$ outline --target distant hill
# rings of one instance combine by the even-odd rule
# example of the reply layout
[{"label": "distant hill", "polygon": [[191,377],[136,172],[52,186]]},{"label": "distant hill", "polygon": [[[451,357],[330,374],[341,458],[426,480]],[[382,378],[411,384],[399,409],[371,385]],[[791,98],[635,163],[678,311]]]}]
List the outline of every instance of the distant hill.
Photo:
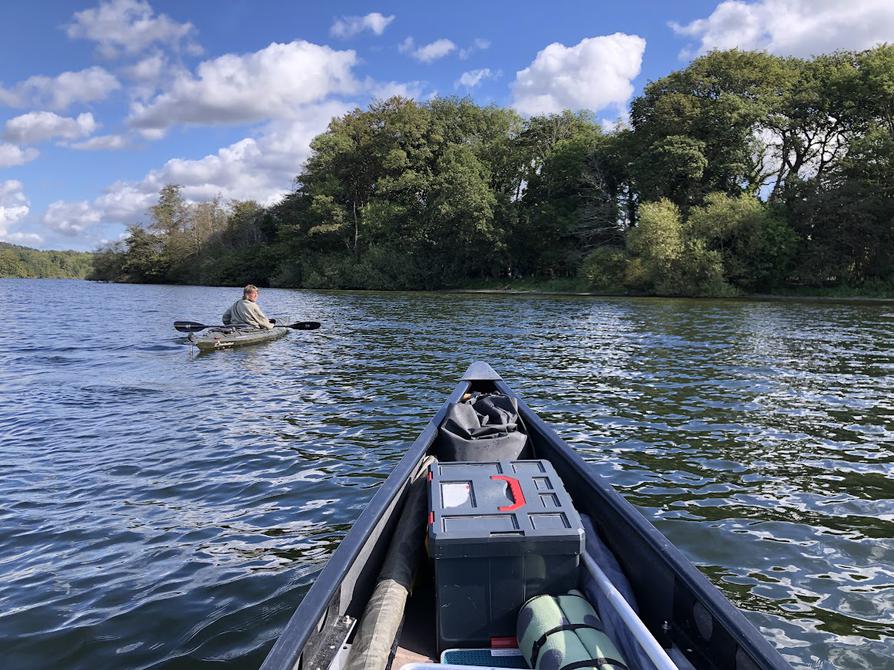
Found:
[{"label": "distant hill", "polygon": [[6,243],[0,241],[0,278],[85,278],[92,270],[94,254],[89,252],[61,251],[43,251]]}]

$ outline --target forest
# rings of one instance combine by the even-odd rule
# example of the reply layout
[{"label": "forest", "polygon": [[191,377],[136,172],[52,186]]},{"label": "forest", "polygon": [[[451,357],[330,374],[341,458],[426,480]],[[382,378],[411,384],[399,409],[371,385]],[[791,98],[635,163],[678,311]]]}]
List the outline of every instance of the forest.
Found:
[{"label": "forest", "polygon": [[165,185],[145,224],[131,226],[124,241],[97,251],[92,278],[116,281],[328,288],[433,289],[479,285],[513,286],[513,282],[563,280],[580,289],[631,294],[717,295],[844,287],[859,292],[894,292],[894,45],[858,52],[843,51],[808,59],[779,57],[760,52],[714,51],[646,87],[631,105],[629,122],[607,129],[590,114],[573,112],[525,118],[508,108],[478,105],[468,99],[436,98],[424,103],[395,97],[331,120],[328,129],[312,141],[310,158],[296,168],[295,189],[273,207],[250,202],[185,202],[178,184]]},{"label": "forest", "polygon": [[82,279],[88,276],[92,271],[93,253],[66,251],[42,251],[16,245],[0,242],[0,278],[73,278]]}]

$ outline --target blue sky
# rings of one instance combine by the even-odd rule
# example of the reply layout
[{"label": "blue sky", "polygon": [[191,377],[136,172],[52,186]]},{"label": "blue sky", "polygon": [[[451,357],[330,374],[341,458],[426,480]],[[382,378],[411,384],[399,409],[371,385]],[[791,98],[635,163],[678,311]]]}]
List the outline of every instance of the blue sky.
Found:
[{"label": "blue sky", "polygon": [[625,119],[630,100],[647,84],[712,48],[760,49],[783,55],[808,56],[840,49],[862,49],[894,40],[894,2],[886,0],[747,0],[669,2],[638,0],[603,2],[343,2],[100,0],[23,2],[11,0],[0,5],[0,240],[40,248],[88,250],[121,237],[128,224],[143,222],[164,183],[179,183],[189,201],[252,199],[269,205],[288,191],[308,152],[308,143],[335,115],[395,93],[425,101],[435,95],[468,95],[480,103],[514,107],[524,115],[585,108],[607,124]]}]

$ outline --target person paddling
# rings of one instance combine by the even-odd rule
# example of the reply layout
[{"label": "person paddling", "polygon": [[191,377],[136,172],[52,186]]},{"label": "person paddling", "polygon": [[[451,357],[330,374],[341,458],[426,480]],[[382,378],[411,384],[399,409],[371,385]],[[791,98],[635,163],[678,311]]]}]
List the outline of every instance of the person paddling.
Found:
[{"label": "person paddling", "polygon": [[258,328],[271,329],[275,327],[275,322],[267,318],[261,309],[256,303],[260,290],[254,285],[250,284],[244,287],[243,298],[235,302],[223,315],[222,320],[224,325],[250,325]]}]

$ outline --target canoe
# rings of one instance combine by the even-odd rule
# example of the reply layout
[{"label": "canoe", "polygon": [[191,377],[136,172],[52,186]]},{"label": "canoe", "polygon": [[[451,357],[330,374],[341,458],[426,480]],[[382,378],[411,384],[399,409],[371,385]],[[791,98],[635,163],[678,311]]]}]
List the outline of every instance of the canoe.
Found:
[{"label": "canoe", "polygon": [[196,346],[202,351],[211,351],[219,349],[226,349],[241,346],[257,344],[278,339],[286,335],[289,329],[284,327],[275,327],[271,329],[261,329],[250,327],[232,327],[214,328],[206,330],[201,333],[191,333],[188,338],[190,342]]},{"label": "canoe", "polygon": [[[777,650],[716,587],[632,505],[613,489],[596,464],[587,463],[520,399],[487,363],[474,363],[373,497],[313,583],[265,659],[261,670],[340,670],[346,667],[375,667],[414,670],[436,670],[442,650],[440,617],[446,616],[444,606],[435,607],[443,592],[434,583],[438,568],[433,557],[432,534],[435,512],[428,512],[427,546],[418,550],[421,557],[397,639],[389,658],[376,665],[356,665],[351,653],[366,625],[361,619],[370,600],[377,598],[379,581],[390,547],[405,541],[400,538],[403,504],[410,508],[421,467],[437,451],[443,424],[455,405],[475,393],[497,393],[514,399],[535,458],[546,463],[559,477],[576,511],[592,523],[580,567],[592,576],[611,607],[655,665],[642,667],[746,670],[791,668]],[[636,604],[637,615],[615,588],[588,554],[594,534],[613,555]],[[429,474],[429,509],[432,505],[434,487]],[[466,590],[470,603],[478,587]],[[491,532],[490,542],[506,540]],[[506,640],[493,638],[493,645],[504,645]],[[454,665],[477,665],[481,664],[450,661]],[[470,621],[481,613],[468,611]],[[462,608],[462,599],[449,606]],[[606,618],[600,604],[599,617]],[[665,652],[670,660],[659,659]],[[638,666],[628,661],[630,670]]]}]

